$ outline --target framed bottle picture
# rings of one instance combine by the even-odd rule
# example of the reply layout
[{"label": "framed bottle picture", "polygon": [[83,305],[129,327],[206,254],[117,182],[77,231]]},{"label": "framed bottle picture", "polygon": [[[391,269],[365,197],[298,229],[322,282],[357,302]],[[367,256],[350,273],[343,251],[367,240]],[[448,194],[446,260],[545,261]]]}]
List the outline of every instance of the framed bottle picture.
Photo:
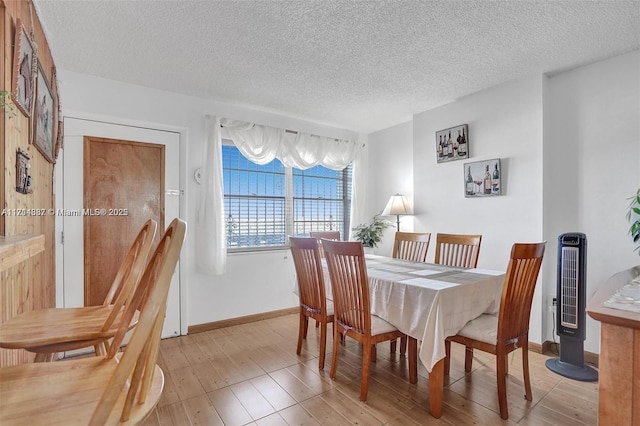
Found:
[{"label": "framed bottle picture", "polygon": [[465,124],[442,130],[436,132],[436,153],[437,163],[445,162],[469,158],[469,144],[468,125],[466,124]]},{"label": "framed bottle picture", "polygon": [[500,159],[487,160],[469,163],[464,163],[464,193],[466,198],[476,198],[501,195],[502,188],[501,181],[502,175],[500,167]]}]

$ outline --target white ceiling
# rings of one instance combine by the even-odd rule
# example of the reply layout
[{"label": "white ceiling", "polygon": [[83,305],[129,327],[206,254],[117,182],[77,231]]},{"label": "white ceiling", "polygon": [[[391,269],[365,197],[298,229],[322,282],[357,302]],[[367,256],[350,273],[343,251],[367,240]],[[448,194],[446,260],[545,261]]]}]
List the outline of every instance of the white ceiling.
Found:
[{"label": "white ceiling", "polygon": [[58,68],[219,101],[272,111],[352,130],[368,133],[410,120],[413,114],[442,105],[483,89],[509,81],[543,73],[555,73],[640,48],[640,1],[433,1],[200,1],[192,0],[82,1],[34,0]]}]

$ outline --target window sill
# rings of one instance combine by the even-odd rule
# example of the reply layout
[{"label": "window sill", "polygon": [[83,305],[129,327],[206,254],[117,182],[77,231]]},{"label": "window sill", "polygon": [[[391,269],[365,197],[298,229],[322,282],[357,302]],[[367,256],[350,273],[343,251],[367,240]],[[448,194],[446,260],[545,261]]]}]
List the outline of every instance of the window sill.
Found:
[{"label": "window sill", "polygon": [[235,248],[228,248],[227,251],[228,255],[234,255],[241,254],[239,255],[248,254],[252,254],[270,252],[288,251],[290,246],[271,246],[269,247],[257,247]]}]

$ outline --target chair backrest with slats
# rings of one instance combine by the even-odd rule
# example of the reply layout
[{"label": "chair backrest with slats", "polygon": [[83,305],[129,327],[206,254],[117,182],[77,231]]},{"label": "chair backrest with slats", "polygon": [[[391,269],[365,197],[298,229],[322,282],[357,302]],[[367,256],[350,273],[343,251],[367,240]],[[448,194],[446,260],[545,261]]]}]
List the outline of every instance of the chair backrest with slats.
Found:
[{"label": "chair backrest with slats", "polygon": [[322,244],[322,239],[335,240],[340,241],[340,231],[313,231],[309,233],[310,237],[314,238],[318,241],[320,258],[324,258],[324,254]]},{"label": "chair backrest with slats", "polygon": [[371,317],[368,279],[362,242],[343,242],[324,239],[322,241],[329,272],[333,296],[334,310],[334,321],[361,334],[371,334]]},{"label": "chair backrest with slats", "polygon": [[306,309],[322,316],[326,316],[326,293],[318,242],[315,238],[293,237],[289,237],[289,242],[296,272],[300,304]]},{"label": "chair backrest with slats", "polygon": [[431,234],[427,233],[396,232],[395,237],[392,257],[395,258],[417,262],[426,262],[427,253]]},{"label": "chair backrest with slats", "polygon": [[140,230],[126,255],[121,263],[114,280],[104,300],[103,305],[108,305],[123,302],[133,293],[145,268],[148,257],[157,229],[157,222],[152,219],[148,219]]},{"label": "chair backrest with slats", "polygon": [[165,232],[148,263],[132,298],[133,302],[128,304],[122,316],[120,325],[107,354],[107,358],[114,358],[128,330],[131,319],[136,311],[136,307],[141,306],[139,321],[111,379],[101,398],[90,421],[92,425],[105,424],[127,382],[129,383],[129,390],[120,420],[124,422],[128,419],[131,407],[137,395],[137,402],[143,404],[152,381],[166,308],[166,303],[171,280],[177,264],[186,233],[186,223],[179,219],[174,219]]},{"label": "chair backrest with slats", "polygon": [[131,299],[140,282],[141,278],[146,266],[150,250],[157,231],[157,222],[150,218],[142,227],[124,259],[120,266],[113,283],[104,301],[103,305],[114,305],[110,314],[102,325],[102,331],[106,331],[111,328],[118,314]]},{"label": "chair backrest with slats", "polygon": [[338,231],[313,231],[309,233],[310,237],[315,238],[318,240],[323,239],[321,238],[332,240],[340,240],[340,232]]},{"label": "chair backrest with slats", "polygon": [[436,235],[436,247],[434,263],[450,266],[472,268],[476,268],[478,260],[482,235],[441,234]]},{"label": "chair backrest with slats", "polygon": [[503,287],[498,320],[497,340],[499,345],[508,343],[528,333],[531,305],[534,292],[545,249],[545,242],[528,244],[518,243],[513,245]]}]

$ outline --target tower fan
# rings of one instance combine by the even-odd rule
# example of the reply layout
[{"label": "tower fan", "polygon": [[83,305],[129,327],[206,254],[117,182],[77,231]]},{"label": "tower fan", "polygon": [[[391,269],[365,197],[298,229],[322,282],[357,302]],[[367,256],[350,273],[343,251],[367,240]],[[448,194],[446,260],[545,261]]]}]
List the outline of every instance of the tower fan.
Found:
[{"label": "tower fan", "polygon": [[546,360],[546,367],[562,376],[581,381],[598,381],[598,372],[584,363],[584,341],[586,337],[586,252],[587,245],[586,235],[582,233],[566,233],[558,236],[557,305],[556,329],[560,339],[560,358]]}]

